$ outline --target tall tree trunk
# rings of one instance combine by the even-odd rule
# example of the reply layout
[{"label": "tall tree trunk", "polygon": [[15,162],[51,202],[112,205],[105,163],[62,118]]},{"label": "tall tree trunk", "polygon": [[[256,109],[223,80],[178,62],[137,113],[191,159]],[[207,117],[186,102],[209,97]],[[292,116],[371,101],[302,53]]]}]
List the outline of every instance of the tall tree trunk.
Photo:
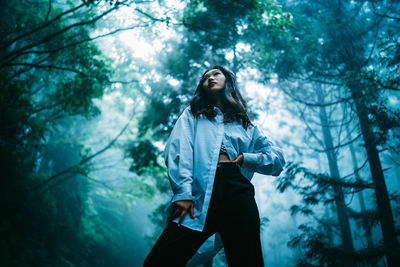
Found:
[{"label": "tall tree trunk", "polygon": [[398,253],[398,243],[394,223],[393,216],[388,193],[380,160],[378,151],[375,143],[375,139],[368,116],[368,110],[362,97],[362,85],[353,80],[349,85],[356,109],[364,141],[375,191],[379,217],[381,226],[385,250],[389,267],[400,266],[400,253]]},{"label": "tall tree trunk", "polygon": [[389,150],[390,152],[390,160],[392,163],[393,168],[396,176],[398,185],[398,189],[400,190],[400,164],[399,166],[400,158],[400,153],[394,152],[396,151]]},{"label": "tall tree trunk", "polygon": [[[361,179],[358,172],[357,173],[358,167],[357,160],[355,150],[352,142],[351,144],[350,142],[349,146],[351,157],[352,158],[353,170],[354,170],[356,179],[362,180]],[[365,213],[366,209],[365,202],[363,194],[363,190],[358,193],[358,196],[360,204],[360,208],[362,213]],[[373,246],[373,241],[370,229],[365,229],[365,235],[367,240],[368,248],[372,248]],[[348,136],[352,136],[349,130],[348,125],[346,125],[346,131]],[[364,222],[368,219],[364,217],[363,220],[364,225],[368,225]]]},{"label": "tall tree trunk", "polygon": [[[325,227],[328,240],[330,244],[334,242],[333,230],[332,232],[332,230]],[[319,173],[323,173],[324,171],[322,168],[322,161],[319,153],[316,154],[316,159],[318,163],[318,171]],[[330,209],[334,207],[326,205],[325,208],[325,212],[324,217],[329,219],[332,217]]]},{"label": "tall tree trunk", "polygon": [[[354,250],[349,220],[345,203],[344,198],[342,187],[338,185],[334,185],[333,189],[335,197],[335,202],[337,210],[337,214],[338,218],[341,237],[343,247],[346,251],[351,252]],[[333,144],[332,137],[329,126],[326,111],[324,106],[321,106],[319,115],[321,121],[323,136],[331,176],[335,178],[339,178],[340,176],[337,160]],[[317,92],[318,102],[322,104],[324,101],[320,86],[315,86]]]},{"label": "tall tree trunk", "polygon": [[[325,228],[327,232],[326,232],[328,239],[328,240],[331,245],[334,241],[334,237],[332,233],[332,229],[325,227]],[[325,207],[325,213],[324,217],[329,219],[333,216],[331,216],[330,207],[326,206]]]}]

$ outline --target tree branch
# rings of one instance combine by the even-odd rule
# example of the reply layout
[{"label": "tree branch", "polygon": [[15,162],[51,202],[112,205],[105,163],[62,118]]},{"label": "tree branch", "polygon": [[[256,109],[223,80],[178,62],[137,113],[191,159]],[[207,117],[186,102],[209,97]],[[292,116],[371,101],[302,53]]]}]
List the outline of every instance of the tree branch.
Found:
[{"label": "tree branch", "polygon": [[7,85],[10,82],[16,77],[30,70],[36,66],[36,65],[41,63],[47,60],[50,56],[48,54],[47,56],[41,59],[40,59],[34,63],[25,66],[29,66],[28,67],[22,70],[18,71],[15,73],[3,83],[3,86]]},{"label": "tree branch", "polygon": [[368,157],[363,163],[361,166],[356,169],[353,169],[355,170],[351,173],[342,177],[344,179],[345,179],[354,175],[360,171],[368,162],[368,160],[369,162]]},{"label": "tree branch", "polygon": [[27,50],[49,41],[57,36],[66,32],[73,28],[86,25],[92,24],[119,7],[119,5],[115,5],[115,6],[106,11],[90,20],[82,22],[78,22],[68,26],[58,31],[48,35],[40,40],[36,42],[29,44],[26,45],[6,55],[0,59],[0,61],[4,61],[10,58],[12,59],[10,60],[4,64],[0,65],[0,68],[2,68],[23,54],[23,51]]},{"label": "tree branch", "polygon": [[[29,50],[24,52],[17,56],[31,54],[40,54],[55,53],[62,50],[81,44],[90,41],[109,36],[122,31],[125,31],[140,27],[145,27],[149,25],[150,24],[142,24],[140,25],[136,25],[128,27],[117,29],[108,33],[100,35],[93,37],[86,38],[66,45],[64,46],[49,50],[44,50],[40,51],[36,50]],[[0,68],[11,65],[10,62],[15,59],[11,59],[13,60],[9,60],[6,64],[1,65]]]},{"label": "tree branch", "polygon": [[296,105],[300,113],[300,116],[303,122],[306,126],[306,127],[310,132],[312,136],[316,139],[320,146],[324,148],[325,147],[323,141],[319,138],[318,137],[313,130],[309,125],[306,120],[304,114],[304,110],[302,111],[301,112],[300,108]]},{"label": "tree branch", "polygon": [[49,0],[49,6],[47,14],[45,18],[46,23],[47,22],[52,8],[52,0]]},{"label": "tree branch", "polygon": [[362,138],[362,134],[361,133],[359,134],[353,139],[345,143],[340,144],[330,148],[323,149],[323,150],[316,148],[308,147],[311,149],[315,151],[320,153],[324,152],[324,153],[328,151],[333,150],[340,149],[338,148],[344,147],[354,142],[360,138],[361,136]]},{"label": "tree branch", "polygon": [[58,70],[73,72],[85,77],[94,78],[98,80],[105,81],[111,84],[114,83],[128,84],[133,83],[139,82],[138,80],[134,79],[130,81],[125,81],[111,80],[107,78],[101,78],[97,76],[93,75],[89,75],[82,71],[77,70],[72,68],[56,66],[54,65],[45,65],[26,63],[13,63],[15,64],[11,64],[11,66],[29,66],[33,68],[42,68]]},{"label": "tree branch", "polygon": [[[74,173],[74,172],[78,167],[83,165],[87,163],[110,148],[111,148],[121,135],[125,132],[133,118],[136,113],[134,111],[136,110],[133,110],[128,122],[126,124],[119,133],[109,144],[92,155],[85,158],[76,164],[69,167],[64,170],[45,179],[38,185],[36,189],[42,188],[59,177],[68,174]],[[67,178],[63,177],[65,178],[60,180],[63,181]],[[59,182],[55,184],[57,185],[61,182],[59,181]],[[70,176],[71,175],[66,176],[69,178]]]},{"label": "tree branch", "polygon": [[373,8],[373,14],[380,17],[392,19],[396,20],[400,20],[400,17],[397,17],[389,15],[388,14],[394,3],[392,3],[392,5],[386,10],[388,10],[386,14],[382,14],[377,12],[376,9],[376,7],[374,1],[369,1],[371,4]]},{"label": "tree branch", "polygon": [[179,26],[191,27],[210,34],[213,35],[221,37],[228,37],[228,35],[218,34],[214,32],[210,31],[196,25],[188,23],[184,21],[177,23],[172,22],[168,19],[163,19],[157,18],[149,14],[138,8],[134,9],[141,14],[154,21],[161,22],[165,22],[168,24]]},{"label": "tree branch", "polygon": [[352,97],[350,97],[342,98],[332,102],[321,103],[313,102],[308,102],[292,95],[287,93],[288,96],[295,101],[308,106],[315,107],[324,107],[331,106],[335,105],[352,100]]},{"label": "tree branch", "polygon": [[[62,17],[79,9],[85,6],[85,5],[83,2],[82,4],[71,9],[61,13],[57,16],[51,20],[32,30],[26,33],[22,34],[7,42],[7,43],[0,47],[0,50],[2,50],[8,47],[14,43],[16,41],[22,38],[24,38],[36,32],[45,28],[53,23]],[[51,0],[49,0],[49,9],[48,14],[46,18],[46,21],[50,12],[51,4]]]}]

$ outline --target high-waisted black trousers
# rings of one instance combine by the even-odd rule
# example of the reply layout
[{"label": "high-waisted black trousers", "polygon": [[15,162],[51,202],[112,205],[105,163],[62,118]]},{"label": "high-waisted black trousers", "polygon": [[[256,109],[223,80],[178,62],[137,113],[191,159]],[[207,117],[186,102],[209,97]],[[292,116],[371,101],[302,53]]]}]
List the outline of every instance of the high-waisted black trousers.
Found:
[{"label": "high-waisted black trousers", "polygon": [[212,234],[218,232],[224,245],[225,253],[229,266],[250,266],[254,267],[263,266],[262,250],[260,240],[260,220],[257,206],[254,197],[254,188],[250,181],[242,175],[238,166],[234,163],[223,163],[218,165],[216,172],[214,186],[204,228],[202,232],[189,229],[183,226],[178,227],[176,223],[170,222],[159,238],[144,262],[144,267],[174,266],[178,267],[186,264],[199,248]]}]

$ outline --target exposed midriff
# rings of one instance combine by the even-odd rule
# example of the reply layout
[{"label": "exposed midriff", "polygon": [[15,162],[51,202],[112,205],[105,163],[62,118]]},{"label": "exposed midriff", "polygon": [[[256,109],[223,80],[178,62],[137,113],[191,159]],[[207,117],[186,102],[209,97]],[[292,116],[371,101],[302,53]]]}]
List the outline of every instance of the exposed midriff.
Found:
[{"label": "exposed midriff", "polygon": [[231,161],[228,156],[228,155],[224,153],[221,153],[219,154],[218,163],[223,162],[229,162]]}]

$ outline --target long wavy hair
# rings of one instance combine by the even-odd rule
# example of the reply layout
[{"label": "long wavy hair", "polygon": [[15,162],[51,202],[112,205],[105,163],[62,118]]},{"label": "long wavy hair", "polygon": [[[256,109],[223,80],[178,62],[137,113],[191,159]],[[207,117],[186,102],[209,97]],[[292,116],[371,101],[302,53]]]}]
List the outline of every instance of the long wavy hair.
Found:
[{"label": "long wavy hair", "polygon": [[246,130],[249,125],[253,125],[249,117],[247,110],[247,104],[241,95],[237,86],[236,79],[233,73],[224,67],[217,65],[204,72],[198,84],[193,97],[190,102],[191,110],[192,114],[197,117],[202,114],[210,119],[218,115],[214,109],[214,100],[209,97],[205,91],[203,85],[206,73],[211,70],[216,69],[220,70],[226,78],[225,85],[222,95],[222,103],[224,111],[224,122],[230,122],[235,121],[241,122],[243,126]]}]

